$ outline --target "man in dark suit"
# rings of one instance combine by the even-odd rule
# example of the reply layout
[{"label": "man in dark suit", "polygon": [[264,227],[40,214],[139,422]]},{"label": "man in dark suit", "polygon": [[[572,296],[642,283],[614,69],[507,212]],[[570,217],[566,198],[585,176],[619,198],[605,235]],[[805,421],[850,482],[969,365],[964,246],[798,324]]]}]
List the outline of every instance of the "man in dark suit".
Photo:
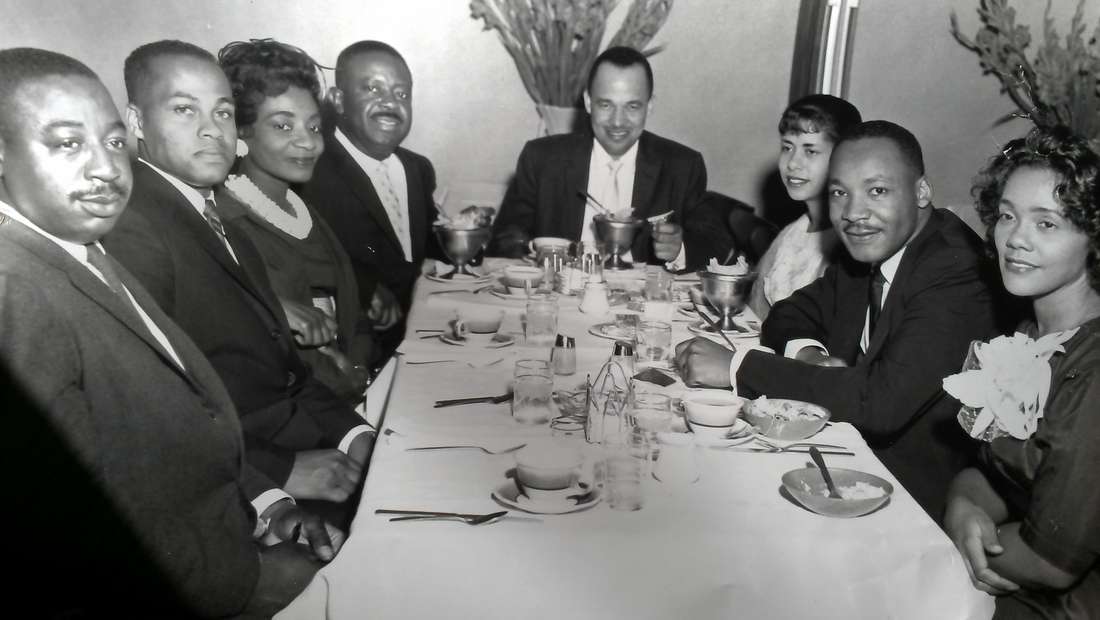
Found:
[{"label": "man in dark suit", "polygon": [[412,126],[412,76],[404,59],[393,47],[378,41],[357,41],[338,55],[331,101],[336,117],[335,127],[326,127],[324,152],[316,164],[312,178],[302,189],[302,196],[327,220],[349,255],[358,281],[361,302],[379,330],[387,332],[381,337],[385,348],[394,349],[403,337],[403,322],[398,322],[411,304],[413,287],[425,258],[443,258],[431,227],[436,217],[433,195],[436,186],[434,170],[428,158],[400,147]]},{"label": "man in dark suit", "polygon": [[130,131],[138,140],[140,159],[134,166],[134,191],[127,210],[103,243],[145,286],[169,316],[176,321],[208,357],[226,385],[241,416],[249,462],[297,498],[343,502],[356,490],[372,439],[360,416],[311,375],[309,367],[297,356],[286,318],[267,278],[261,258],[244,233],[216,217],[212,187],[223,181],[232,163],[236,135],[231,87],[213,57],[202,49],[177,41],[161,41],[137,48],[126,61],[125,76],[129,99],[127,119]]},{"label": "man in dark suit", "polygon": [[[0,361],[31,406],[4,411],[11,418],[42,418],[50,428],[13,420],[15,428],[37,428],[33,437],[19,437],[4,452],[35,450],[25,461],[55,466],[39,472],[34,482],[71,502],[51,516],[9,484],[8,502],[42,518],[17,528],[15,565],[33,581],[19,594],[51,588],[35,614],[50,610],[73,618],[107,613],[116,617],[269,615],[298,595],[319,565],[294,539],[301,528],[322,560],[332,559],[333,547],[321,521],[304,515],[290,500],[279,500],[260,511],[270,527],[258,528],[250,499],[278,489],[244,462],[240,425],[228,393],[203,355],[132,276],[105,253],[97,241],[113,227],[125,208],[132,182],[124,126],[109,95],[94,73],[73,58],[41,50],[21,48],[0,51]],[[253,539],[269,532],[286,543],[261,548]],[[166,590],[144,591],[148,583],[167,584]]]},{"label": "man in dark suit", "polygon": [[770,349],[746,347],[735,352],[702,338],[679,344],[676,361],[688,385],[735,386],[742,395],[800,399],[829,408],[834,420],[855,424],[879,457],[933,518],[941,519],[948,483],[967,461],[967,439],[954,420],[959,406],[941,390],[942,378],[959,370],[971,340],[986,338],[996,329],[992,295],[980,238],[952,212],[933,208],[919,144],[909,131],[886,121],[869,121],[842,138],[833,152],[829,174],[830,218],[849,254],[818,280],[774,306],[763,327],[761,343]]},{"label": "man in dark suit", "polygon": [[645,123],[653,105],[653,74],[646,57],[632,48],[616,47],[604,51],[592,66],[584,99],[591,121],[591,132],[544,137],[527,143],[519,157],[514,178],[504,198],[494,228],[489,254],[517,257],[526,253],[528,240],[540,236],[562,237],[583,242],[596,241],[591,220],[598,210],[584,196],[586,192],[610,212],[633,208],[634,216],[645,218],[671,212],[670,221],[640,229],[630,251],[632,259],[645,263],[675,263],[677,268],[702,265],[717,251],[702,233],[712,225],[725,226],[715,218],[704,217],[701,208],[706,188],[706,170],[701,154],[680,144],[645,131]]}]

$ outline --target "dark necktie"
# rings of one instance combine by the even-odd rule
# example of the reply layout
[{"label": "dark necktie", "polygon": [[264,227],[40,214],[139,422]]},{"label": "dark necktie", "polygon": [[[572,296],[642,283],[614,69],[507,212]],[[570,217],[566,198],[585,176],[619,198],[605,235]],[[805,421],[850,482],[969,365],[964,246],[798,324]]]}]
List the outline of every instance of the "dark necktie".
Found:
[{"label": "dark necktie", "polygon": [[883,292],[883,288],[886,281],[878,265],[872,268],[872,277],[870,278],[869,293],[869,320],[868,339],[873,334],[881,311]]},{"label": "dark necktie", "polygon": [[236,256],[233,251],[228,239],[225,228],[219,216],[216,211],[216,203],[210,198],[205,198],[205,206],[202,214],[210,227],[218,236],[221,242],[235,262],[237,262]]},{"label": "dark necktie", "polygon": [[133,318],[137,319],[138,323],[144,326],[144,323],[118,275],[118,264],[101,250],[96,243],[86,244],[88,262],[101,273],[108,286],[120,300],[124,307],[133,313]]}]

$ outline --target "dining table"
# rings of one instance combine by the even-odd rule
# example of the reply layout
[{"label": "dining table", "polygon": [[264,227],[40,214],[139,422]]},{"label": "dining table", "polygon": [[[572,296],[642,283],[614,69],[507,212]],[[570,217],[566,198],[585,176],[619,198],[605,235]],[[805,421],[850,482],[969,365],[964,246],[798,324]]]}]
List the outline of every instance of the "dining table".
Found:
[{"label": "dining table", "polygon": [[[663,482],[648,474],[643,483],[640,510],[612,510],[606,492],[567,514],[541,514],[499,499],[515,464],[515,446],[548,440],[570,443],[586,458],[582,478],[592,480],[606,448],[585,438],[585,433],[514,421],[509,401],[435,408],[436,400],[508,394],[515,360],[547,356],[543,348],[526,345],[523,334],[525,299],[499,290],[496,275],[512,260],[485,259],[483,279],[450,282],[427,273],[418,280],[404,343],[368,392],[366,415],[380,426],[358,510],[347,539],[334,560],[319,571],[302,594],[276,617],[281,619],[430,618],[648,618],[989,619],[994,598],[973,588],[961,557],[946,534],[884,466],[851,424],[832,421],[809,441],[842,447],[855,455],[826,454],[828,466],[864,471],[888,481],[894,489],[884,507],[855,518],[830,518],[805,509],[783,487],[781,479],[787,471],[814,466],[806,452],[747,450],[746,445],[698,442],[697,481]],[[615,343],[604,328],[617,316],[643,312],[635,305],[613,305],[607,316],[580,313],[578,296],[558,295],[558,333],[575,339],[576,373],[554,376],[554,389],[561,394],[581,390],[594,381],[613,352]],[[502,308],[501,341],[490,346],[445,342],[435,330],[447,330],[464,305]],[[507,511],[503,517],[478,526],[455,520],[399,520],[375,510],[419,510],[479,514]],[[657,367],[671,385],[635,381],[634,389],[681,399],[692,394],[667,363]],[[699,318],[678,307],[671,316],[673,345],[696,335]],[[614,290],[640,291],[646,270],[639,267],[606,277]],[[756,343],[753,334],[737,334],[733,345]],[[470,449],[409,450],[437,446],[477,446]],[[689,287],[694,274],[688,274],[676,287]]]}]

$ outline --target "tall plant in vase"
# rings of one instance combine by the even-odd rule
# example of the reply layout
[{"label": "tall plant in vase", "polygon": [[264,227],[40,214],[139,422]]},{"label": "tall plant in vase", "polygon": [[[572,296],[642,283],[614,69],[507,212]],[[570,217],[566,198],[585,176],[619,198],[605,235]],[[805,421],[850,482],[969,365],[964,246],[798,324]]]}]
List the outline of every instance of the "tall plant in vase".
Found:
[{"label": "tall plant in vase", "polygon": [[[472,0],[470,4],[472,18],[484,20],[486,30],[495,30],[514,61],[526,90],[534,101],[545,133],[568,133],[575,123],[590,67],[599,53],[608,18],[619,0]],[[665,21],[672,7],[673,0],[633,0],[622,24],[610,42],[611,46],[623,45],[633,47],[648,55],[658,53],[664,46],[645,49]]]},{"label": "tall plant in vase", "polygon": [[1016,24],[1016,13],[1007,0],[980,0],[977,10],[982,24],[972,40],[960,32],[955,14],[951,15],[952,33],[959,43],[978,54],[982,71],[996,75],[1003,89],[1018,109],[1006,117],[1027,118],[1039,126],[1065,125],[1081,136],[1089,140],[1094,150],[1100,151],[1100,31],[1100,21],[1087,37],[1083,14],[1084,0],[1079,0],[1064,42],[1055,29],[1050,13],[1053,0],[1048,0],[1043,22],[1043,40],[1031,60],[1025,52],[1033,40],[1028,26]]}]

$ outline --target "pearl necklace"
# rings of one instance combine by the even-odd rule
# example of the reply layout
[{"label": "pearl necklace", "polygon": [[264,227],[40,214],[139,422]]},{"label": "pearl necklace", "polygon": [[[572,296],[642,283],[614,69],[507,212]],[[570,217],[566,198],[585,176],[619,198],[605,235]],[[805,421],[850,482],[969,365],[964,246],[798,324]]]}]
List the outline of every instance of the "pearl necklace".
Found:
[{"label": "pearl necklace", "polygon": [[301,240],[307,238],[312,228],[313,222],[307,207],[298,195],[288,188],[287,199],[294,214],[287,213],[258,188],[247,176],[242,174],[229,176],[225,182],[225,187],[229,190],[256,215],[292,237]]}]

